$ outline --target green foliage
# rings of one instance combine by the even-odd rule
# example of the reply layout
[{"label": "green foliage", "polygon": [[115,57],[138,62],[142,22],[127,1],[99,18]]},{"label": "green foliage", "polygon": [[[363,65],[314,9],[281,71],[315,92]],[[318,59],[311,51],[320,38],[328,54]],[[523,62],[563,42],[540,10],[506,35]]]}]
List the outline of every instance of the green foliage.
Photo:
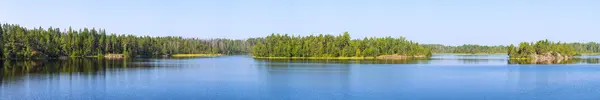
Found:
[{"label": "green foliage", "polygon": [[587,43],[570,43],[567,45],[572,45],[575,50],[575,51],[583,53],[599,53],[600,51],[600,44],[595,42],[589,42]]},{"label": "green foliage", "polygon": [[498,46],[486,46],[470,44],[467,44],[459,46],[447,46],[439,44],[425,44],[421,46],[431,49],[433,53],[466,53],[470,54],[483,53],[506,53],[508,47],[500,45]]},{"label": "green foliage", "polygon": [[558,42],[559,43],[549,41],[547,40],[540,40],[535,43],[531,43],[525,42],[520,43],[518,48],[514,47],[514,45],[509,46],[508,52],[510,57],[511,58],[529,58],[533,55],[543,55],[548,54],[557,55],[559,54],[563,56],[574,56],[579,54],[571,44],[562,43]]},{"label": "green foliage", "polygon": [[518,51],[514,45],[512,43],[508,48],[508,55],[510,56],[514,56],[511,54],[516,54]]},{"label": "green foliage", "polygon": [[255,44],[257,39],[240,40],[220,39],[212,39],[204,40],[193,38],[185,38],[169,36],[165,37],[136,36],[128,35],[106,34],[106,31],[102,29],[91,29],[85,28],[78,30],[74,30],[69,28],[63,32],[58,28],[49,28],[45,29],[41,28],[28,29],[15,24],[1,24],[0,29],[0,51],[2,51],[1,58],[19,59],[42,58],[56,58],[61,56],[80,57],[94,57],[101,56],[105,54],[123,54],[132,57],[148,57],[164,55],[177,54],[202,53],[240,54],[247,53],[252,45]]},{"label": "green foliage", "polygon": [[[5,42],[4,44],[3,40],[4,42],[4,36],[3,38],[4,34],[3,26],[4,25],[0,24],[0,51],[3,51],[4,49]],[[4,58],[4,53],[0,53],[0,58]]]},{"label": "green foliage", "polygon": [[345,32],[344,34],[337,36],[321,34],[317,36],[313,35],[307,36],[292,36],[277,34],[273,34],[259,40],[253,48],[253,55],[257,57],[374,57],[382,55],[394,55],[392,54],[411,56],[431,56],[430,50],[421,46],[417,43],[407,40],[403,37],[397,38],[388,37],[380,38],[371,38],[357,39],[351,40],[349,33]]}]

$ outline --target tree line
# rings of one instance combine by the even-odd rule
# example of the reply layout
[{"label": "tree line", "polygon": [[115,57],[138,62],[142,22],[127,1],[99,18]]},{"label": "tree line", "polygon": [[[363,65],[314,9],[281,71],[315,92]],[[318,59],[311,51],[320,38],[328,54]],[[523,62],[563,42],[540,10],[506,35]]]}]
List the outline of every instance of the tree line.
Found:
[{"label": "tree line", "polygon": [[253,39],[243,40],[219,39],[208,39],[206,40],[194,38],[185,38],[172,36],[160,37],[141,36],[117,34],[113,33],[109,34],[103,29],[88,28],[78,29],[79,30],[70,28],[66,29],[52,28],[52,27],[45,29],[41,27],[30,29],[14,24],[0,24],[0,52],[1,50],[0,58],[13,59],[46,58],[55,58],[63,56],[77,57],[96,56],[101,56],[105,54],[123,54],[128,57],[138,57],[143,56],[148,57],[175,54],[200,53],[242,54],[248,52],[252,46],[251,44]]},{"label": "tree line", "polygon": [[[433,53],[468,53],[472,54],[481,53],[507,53],[508,49],[508,46],[499,45],[495,46],[476,45],[474,44],[467,44],[459,46],[448,46],[440,44],[422,44],[422,46],[431,49]],[[560,43],[562,44],[569,45],[573,47],[575,52],[584,53],[600,53],[600,43],[593,42],[581,43],[576,42],[574,43]],[[534,43],[529,43],[532,44]]]},{"label": "tree line", "polygon": [[407,40],[403,37],[395,38],[389,37],[375,38],[375,37],[360,39],[351,39],[350,34],[347,32],[337,36],[319,34],[321,35],[297,36],[290,36],[286,34],[274,34],[258,40],[258,41],[254,46],[252,50],[253,56],[260,57],[376,57],[382,55],[394,55],[417,56],[431,56],[430,50],[418,44],[418,43]]},{"label": "tree line", "polygon": [[[468,44],[457,46],[447,46],[439,44],[420,44],[407,40],[403,37],[396,38],[388,37],[377,38],[373,37],[361,39],[351,39],[347,32],[339,36],[329,35],[292,36],[279,34],[275,34],[262,38],[252,38],[239,40],[227,39],[209,39],[185,38],[174,36],[157,37],[128,35],[112,33],[107,33],[104,29],[86,28],[78,29],[40,28],[42,27],[29,29],[15,24],[0,24],[0,58],[14,58],[18,59],[37,58],[55,58],[65,56],[75,57],[98,56],[102,56],[106,54],[123,54],[128,57],[150,57],[175,54],[189,54],[193,53],[214,54],[218,53],[223,54],[246,54],[251,53],[255,56],[266,57],[370,57],[395,54],[411,56],[418,55],[430,55],[431,52],[438,53],[506,53],[511,50],[506,46],[491,46]],[[596,53],[600,52],[600,44],[595,42],[581,43],[555,43],[551,42],[552,46],[553,44],[567,45],[576,52],[587,53]],[[533,42],[528,44],[535,45]]]},{"label": "tree line", "polygon": [[548,40],[541,40],[534,43],[524,42],[522,42],[516,47],[513,45],[508,46],[508,51],[507,51],[510,58],[529,58],[533,55],[543,55],[550,54],[555,56],[557,55],[568,56],[572,56],[579,55],[579,53],[577,52],[572,44],[557,42],[552,42]]},{"label": "tree line", "polygon": [[432,52],[437,53],[465,53],[469,54],[484,53],[490,53],[488,54],[495,53],[506,53],[507,49],[506,46],[499,45],[497,46],[490,46],[480,45],[470,44],[466,44],[459,46],[449,46],[438,44],[423,44],[423,46],[432,50]]},{"label": "tree line", "polygon": [[572,45],[575,50],[575,51],[583,53],[599,53],[600,51],[600,44],[595,42],[588,42],[586,43],[570,43],[568,44]]}]

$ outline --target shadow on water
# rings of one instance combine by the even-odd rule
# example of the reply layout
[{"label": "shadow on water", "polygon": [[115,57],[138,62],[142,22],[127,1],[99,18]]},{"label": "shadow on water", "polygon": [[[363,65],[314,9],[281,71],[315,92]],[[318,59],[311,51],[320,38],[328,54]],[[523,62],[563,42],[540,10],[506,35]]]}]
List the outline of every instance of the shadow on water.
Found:
[{"label": "shadow on water", "polygon": [[414,59],[392,60],[311,60],[289,59],[255,59],[258,61],[268,62],[275,63],[310,63],[331,64],[487,64],[500,63],[504,63],[507,61],[504,59],[455,59],[435,58],[432,58],[428,59]]},{"label": "shadow on water", "polygon": [[254,59],[258,61],[277,63],[317,63],[326,64],[330,63],[335,64],[428,64],[427,59],[412,59],[392,60],[375,60],[371,59],[359,60],[328,60],[310,59]]},{"label": "shadow on water", "polygon": [[0,60],[0,65],[2,65],[0,73],[1,74],[0,79],[1,83],[20,80],[21,75],[22,76],[34,74],[88,74],[92,75],[99,74],[108,70],[115,70],[129,68],[144,68],[156,66],[150,63],[143,63],[150,60],[144,59],[139,60],[109,59],[85,58],[81,58],[77,59],[73,59],[53,60]]},{"label": "shadow on water", "polygon": [[600,56],[578,56],[572,59],[566,60],[541,61],[537,61],[520,59],[509,59],[507,55],[499,54],[495,54],[483,55],[483,54],[465,55],[439,54],[441,55],[435,55],[430,58],[424,59],[413,59],[391,60],[376,60],[372,59],[366,60],[326,60],[304,59],[254,59],[257,61],[265,62],[269,62],[274,64],[281,63],[309,63],[332,64],[416,64],[439,65],[479,65],[483,64],[488,65],[495,65],[518,64],[600,64]]}]

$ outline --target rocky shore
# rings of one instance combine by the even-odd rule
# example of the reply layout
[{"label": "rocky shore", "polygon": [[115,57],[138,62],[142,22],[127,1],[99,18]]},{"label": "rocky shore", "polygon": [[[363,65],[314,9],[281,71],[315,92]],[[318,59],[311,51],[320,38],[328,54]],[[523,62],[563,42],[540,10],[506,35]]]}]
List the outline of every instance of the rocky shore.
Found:
[{"label": "rocky shore", "polygon": [[529,58],[527,59],[530,64],[559,64],[566,61],[570,60],[574,57],[571,56],[567,56],[559,53],[545,53],[543,54],[537,54],[529,55]]}]

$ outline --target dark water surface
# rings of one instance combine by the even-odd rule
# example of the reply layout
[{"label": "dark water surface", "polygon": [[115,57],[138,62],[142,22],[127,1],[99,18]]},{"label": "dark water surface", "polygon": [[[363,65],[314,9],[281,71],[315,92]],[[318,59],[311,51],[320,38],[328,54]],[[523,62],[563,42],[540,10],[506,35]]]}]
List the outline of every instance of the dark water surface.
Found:
[{"label": "dark water surface", "polygon": [[600,73],[599,56],[583,56],[567,63],[547,65],[515,64],[508,60],[505,55],[434,55],[431,59],[413,60],[265,60],[253,59],[247,56],[229,56],[210,58],[164,59],[109,60],[97,59],[82,59],[39,61],[2,61],[2,67],[0,83],[0,99],[5,100],[36,99],[50,100],[91,99],[124,100],[145,100],[149,99],[164,100],[212,99],[223,100],[240,99],[245,100],[286,99],[309,100],[318,99],[351,100],[355,99],[378,100],[525,100],[600,100]]}]

